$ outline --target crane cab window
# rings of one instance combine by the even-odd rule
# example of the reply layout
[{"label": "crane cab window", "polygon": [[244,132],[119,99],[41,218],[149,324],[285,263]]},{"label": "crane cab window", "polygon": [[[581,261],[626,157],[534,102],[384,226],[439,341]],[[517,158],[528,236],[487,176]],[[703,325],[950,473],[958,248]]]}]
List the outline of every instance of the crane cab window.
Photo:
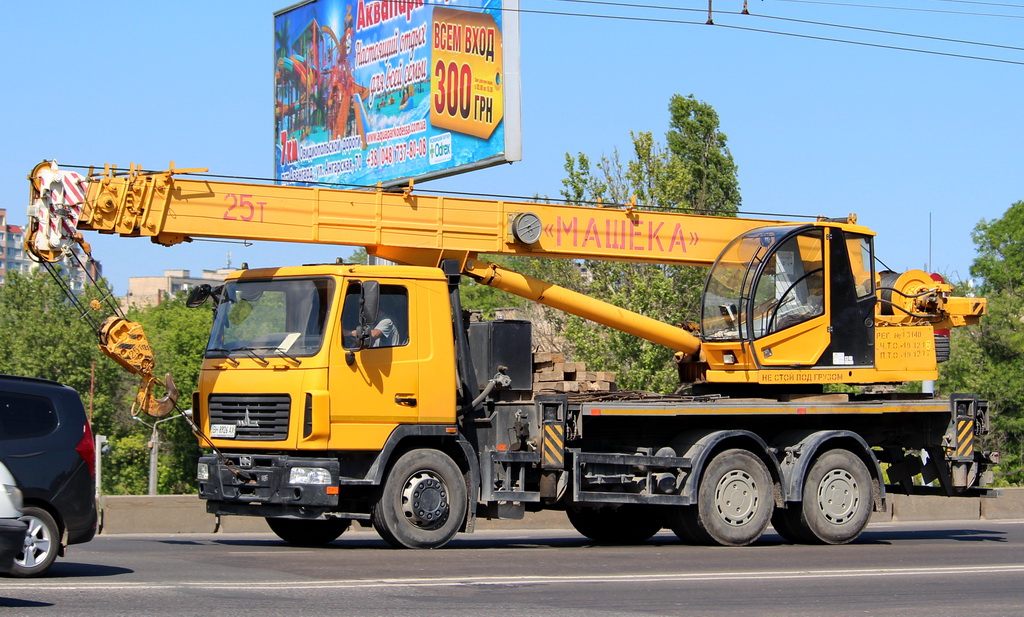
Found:
[{"label": "crane cab window", "polygon": [[824,313],[825,293],[823,230],[816,228],[792,237],[784,241],[763,264],[754,296],[753,325],[753,334],[755,338],[796,325]]},{"label": "crane cab window", "polygon": [[752,340],[825,314],[824,232],[822,228],[810,226],[780,226],[753,230],[731,242],[722,252],[709,274],[703,298],[701,328],[704,341]]},{"label": "crane cab window", "polygon": [[[371,329],[371,339],[367,347],[374,348],[401,347],[409,344],[409,328],[408,291],[406,287],[398,285],[381,285],[379,310]],[[354,334],[359,326],[360,298],[361,285],[357,282],[349,284],[346,292],[342,314],[342,326],[345,349],[356,349],[360,346]]]},{"label": "crane cab window", "polygon": [[846,238],[846,244],[857,298],[875,295],[873,283],[874,279],[872,265],[873,267],[872,245],[869,237],[847,233]]}]

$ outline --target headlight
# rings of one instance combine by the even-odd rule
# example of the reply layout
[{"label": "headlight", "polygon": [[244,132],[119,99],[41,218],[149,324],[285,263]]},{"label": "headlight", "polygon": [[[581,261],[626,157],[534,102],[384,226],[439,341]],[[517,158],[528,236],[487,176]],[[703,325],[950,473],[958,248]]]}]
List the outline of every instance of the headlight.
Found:
[{"label": "headlight", "polygon": [[206,463],[198,463],[197,468],[197,480],[209,480],[209,465]]},{"label": "headlight", "polygon": [[19,512],[23,509],[23,498],[21,490],[17,486],[4,484],[4,490],[10,498],[13,505]]},{"label": "headlight", "polygon": [[331,475],[329,470],[322,468],[295,467],[290,470],[289,484],[308,485],[329,485],[331,482]]}]

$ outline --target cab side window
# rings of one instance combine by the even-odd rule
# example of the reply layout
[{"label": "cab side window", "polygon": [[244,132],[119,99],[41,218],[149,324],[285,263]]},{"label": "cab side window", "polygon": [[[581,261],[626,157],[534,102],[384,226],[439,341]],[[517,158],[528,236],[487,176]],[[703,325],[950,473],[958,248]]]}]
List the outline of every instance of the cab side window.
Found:
[{"label": "cab side window", "polygon": [[[371,336],[368,344],[369,348],[380,348],[404,346],[409,344],[409,330],[408,291],[406,287],[398,285],[381,285],[379,310],[371,329]],[[342,314],[342,325],[345,349],[357,349],[359,344],[354,334],[359,325],[360,297],[361,284],[354,282],[347,287]]]}]

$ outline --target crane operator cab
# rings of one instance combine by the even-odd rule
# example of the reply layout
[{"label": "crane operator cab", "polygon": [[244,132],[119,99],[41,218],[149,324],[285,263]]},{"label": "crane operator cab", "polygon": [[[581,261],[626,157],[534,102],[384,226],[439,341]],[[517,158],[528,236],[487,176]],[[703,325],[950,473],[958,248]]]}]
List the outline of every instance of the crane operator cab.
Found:
[{"label": "crane operator cab", "polygon": [[[722,252],[709,273],[703,298],[701,321],[703,349],[710,368],[732,373],[777,368],[857,368],[874,366],[874,331],[875,293],[871,234],[865,228],[863,233],[820,223],[757,228],[737,237]],[[732,381],[759,381],[736,374]]]}]

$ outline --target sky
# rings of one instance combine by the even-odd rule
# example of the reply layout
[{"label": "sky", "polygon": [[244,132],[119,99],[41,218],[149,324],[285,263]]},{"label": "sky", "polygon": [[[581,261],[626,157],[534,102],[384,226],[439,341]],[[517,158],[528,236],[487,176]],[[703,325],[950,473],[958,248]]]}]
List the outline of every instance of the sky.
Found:
[{"label": "sky", "polygon": [[[774,216],[858,214],[858,221],[877,232],[876,254],[890,270],[928,269],[965,281],[975,254],[970,232],[979,221],[996,219],[1024,195],[1020,170],[1024,125],[1024,0],[820,0],[749,0],[750,15],[741,15],[743,0],[713,0],[713,25],[706,25],[707,0],[614,0],[608,1],[520,0],[523,161],[417,185],[421,188],[523,197],[559,195],[566,153],[583,152],[593,159],[617,150],[628,155],[631,132],[649,131],[664,142],[670,96],[691,94],[715,107],[738,169],[744,211]],[[207,166],[215,174],[271,178],[274,167],[273,84],[273,13],[291,5],[288,0],[140,2],[50,0],[43,8],[26,2],[8,3],[3,12],[11,56],[0,68],[5,93],[0,100],[0,198],[12,224],[26,223],[27,173],[44,158],[67,165],[140,164],[149,169]],[[266,243],[251,245],[199,242],[171,247],[91,233],[86,235],[117,295],[125,294],[129,276],[158,276],[166,269],[210,270],[244,262],[254,267],[333,261],[352,252],[344,247]],[[658,10],[655,4],[688,10]]]}]

